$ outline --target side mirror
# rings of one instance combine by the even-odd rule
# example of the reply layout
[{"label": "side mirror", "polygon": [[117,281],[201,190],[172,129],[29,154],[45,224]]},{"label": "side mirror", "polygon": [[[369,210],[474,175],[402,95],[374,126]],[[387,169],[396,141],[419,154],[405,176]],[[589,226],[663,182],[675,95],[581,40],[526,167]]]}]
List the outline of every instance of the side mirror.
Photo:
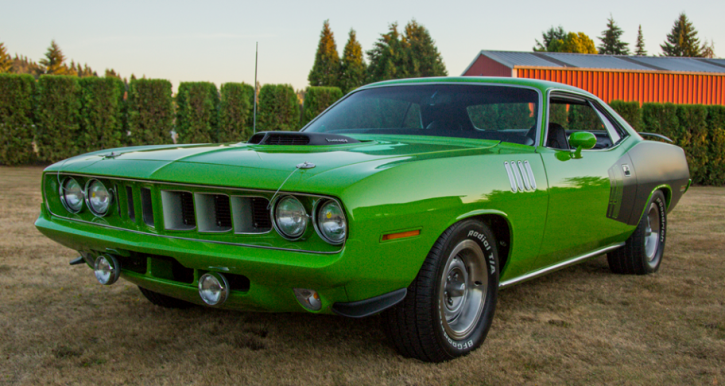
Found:
[{"label": "side mirror", "polygon": [[584,149],[589,149],[593,148],[597,144],[597,140],[595,135],[589,132],[581,131],[576,131],[571,134],[569,138],[569,143],[571,147],[576,148],[573,158],[581,158],[581,151]]}]

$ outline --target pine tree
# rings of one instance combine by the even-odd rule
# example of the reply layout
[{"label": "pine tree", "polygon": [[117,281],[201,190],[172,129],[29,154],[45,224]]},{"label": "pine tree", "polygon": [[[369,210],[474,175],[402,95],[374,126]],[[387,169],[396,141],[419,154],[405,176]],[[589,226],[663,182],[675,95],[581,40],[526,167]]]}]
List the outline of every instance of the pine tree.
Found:
[{"label": "pine tree", "polygon": [[42,74],[64,75],[69,73],[68,68],[63,64],[66,59],[59,47],[53,39],[51,44],[46,53],[44,58],[39,61],[41,68]]},{"label": "pine tree", "polygon": [[328,86],[332,87],[338,85],[338,81],[340,60],[335,44],[334,35],[330,29],[329,20],[325,20],[322,31],[320,35],[320,39],[313,67],[308,76],[308,80],[311,86]]},{"label": "pine tree", "polygon": [[714,43],[711,39],[709,44],[709,46],[707,42],[703,43],[703,47],[702,56],[705,58],[716,58],[716,56],[714,50]]},{"label": "pine tree", "polygon": [[703,53],[703,49],[697,36],[697,32],[692,23],[683,11],[675,22],[672,29],[665,42],[660,46],[663,52],[663,56],[676,57],[702,57]]},{"label": "pine tree", "polygon": [[409,44],[411,65],[410,74],[411,77],[422,77],[445,76],[448,74],[442,58],[435,45],[435,43],[431,37],[429,32],[424,26],[419,25],[414,19],[405,26],[405,36]]},{"label": "pine tree", "polygon": [[542,32],[542,37],[543,43],[536,39],[536,44],[533,48],[533,51],[538,52],[559,52],[558,50],[563,43],[567,36],[567,34],[561,25],[555,29],[553,26],[548,30]]},{"label": "pine tree", "polygon": [[406,78],[410,76],[409,55],[409,44],[406,38],[399,33],[397,29],[397,22],[390,25],[388,33],[382,34],[372,49],[367,52],[369,64],[367,72],[367,78],[368,82],[374,82],[384,80]]},{"label": "pine tree", "polygon": [[104,77],[112,77],[116,78],[121,79],[121,78],[120,74],[117,74],[114,69],[107,69],[106,68]]},{"label": "pine tree", "polygon": [[13,64],[13,62],[11,57],[7,52],[6,47],[5,49],[4,43],[0,43],[0,73],[4,73],[9,72],[11,71]]},{"label": "pine tree", "polygon": [[640,56],[645,56],[647,55],[647,51],[645,49],[644,40],[642,32],[641,25],[639,25],[638,35],[637,36],[635,55]]},{"label": "pine tree", "polygon": [[616,24],[611,15],[607,22],[607,29],[602,32],[602,36],[597,38],[603,43],[598,48],[599,54],[618,55],[629,55],[629,49],[628,47],[629,43],[621,42],[621,35],[623,34],[623,30],[618,26]]},{"label": "pine tree", "polygon": [[339,86],[344,94],[357,88],[364,84],[366,72],[366,65],[364,61],[361,44],[356,39],[356,32],[351,28],[348,41],[344,48],[340,66]]},{"label": "pine tree", "polygon": [[11,72],[17,74],[28,74],[36,76],[42,72],[38,64],[23,56],[19,56],[16,54],[12,61],[12,67]]}]

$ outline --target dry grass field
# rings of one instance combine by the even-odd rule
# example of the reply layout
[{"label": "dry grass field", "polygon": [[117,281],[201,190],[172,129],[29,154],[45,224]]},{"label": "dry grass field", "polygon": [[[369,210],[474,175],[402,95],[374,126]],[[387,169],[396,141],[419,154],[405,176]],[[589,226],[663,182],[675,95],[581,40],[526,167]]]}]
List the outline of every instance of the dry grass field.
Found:
[{"label": "dry grass field", "polygon": [[268,314],[233,312],[199,308],[179,311],[159,308],[146,301],[136,287],[122,280],[110,287],[99,286],[88,267],[67,265],[77,254],[46,239],[33,227],[41,201],[39,186],[41,168],[0,168],[0,384],[100,384],[177,385],[181,384],[396,385],[594,384],[655,385],[685,384],[725,385],[725,188],[693,187],[670,216],[666,254],[659,274],[641,277],[610,274],[604,255],[567,270],[502,291],[494,324],[483,347],[468,357],[441,364],[429,364],[401,357],[388,345],[376,317],[359,320],[302,314]]}]

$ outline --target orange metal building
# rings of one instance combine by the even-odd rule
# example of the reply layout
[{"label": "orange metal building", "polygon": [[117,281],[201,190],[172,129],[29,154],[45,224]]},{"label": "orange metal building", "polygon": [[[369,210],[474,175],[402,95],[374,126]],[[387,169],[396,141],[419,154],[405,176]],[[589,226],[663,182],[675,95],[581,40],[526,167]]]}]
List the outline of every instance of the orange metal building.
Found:
[{"label": "orange metal building", "polygon": [[569,53],[488,51],[481,51],[462,76],[496,76],[539,79],[563,83],[584,89],[596,95],[606,102],[616,100],[646,102],[669,102],[681,104],[716,104],[725,105],[725,59],[683,58],[576,54]]}]

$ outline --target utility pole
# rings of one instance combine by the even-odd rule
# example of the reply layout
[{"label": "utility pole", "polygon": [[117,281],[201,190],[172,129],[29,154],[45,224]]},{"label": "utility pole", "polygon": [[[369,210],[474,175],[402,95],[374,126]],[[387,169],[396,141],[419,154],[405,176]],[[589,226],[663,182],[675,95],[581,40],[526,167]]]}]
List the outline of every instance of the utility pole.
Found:
[{"label": "utility pole", "polygon": [[258,53],[258,41],[256,44],[255,65],[255,70],[254,93],[254,101],[253,122],[253,134],[256,134],[256,124],[257,102],[257,75]]}]

